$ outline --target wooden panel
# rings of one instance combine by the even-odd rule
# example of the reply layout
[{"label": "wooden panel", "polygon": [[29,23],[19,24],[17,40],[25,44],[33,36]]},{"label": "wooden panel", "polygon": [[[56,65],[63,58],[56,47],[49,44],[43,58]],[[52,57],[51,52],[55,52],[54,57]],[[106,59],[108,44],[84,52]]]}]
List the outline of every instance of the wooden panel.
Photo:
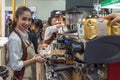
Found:
[{"label": "wooden panel", "polygon": [[44,63],[36,63],[37,66],[36,67],[37,76],[37,80],[45,80],[45,72]]},{"label": "wooden panel", "polygon": [[5,46],[1,47],[0,48],[0,65],[5,65]]},{"label": "wooden panel", "polygon": [[[2,3],[0,6],[0,38],[2,35],[2,20],[1,22],[2,18]],[[1,0],[0,0],[1,3],[3,1]]]},{"label": "wooden panel", "polygon": [[8,41],[8,38],[2,37],[0,37],[0,65],[5,65],[6,59],[7,59],[6,56],[7,50],[6,49],[7,45],[6,45]]},{"label": "wooden panel", "polygon": [[2,65],[2,58],[1,60],[2,56],[2,52],[0,48],[0,65]]}]

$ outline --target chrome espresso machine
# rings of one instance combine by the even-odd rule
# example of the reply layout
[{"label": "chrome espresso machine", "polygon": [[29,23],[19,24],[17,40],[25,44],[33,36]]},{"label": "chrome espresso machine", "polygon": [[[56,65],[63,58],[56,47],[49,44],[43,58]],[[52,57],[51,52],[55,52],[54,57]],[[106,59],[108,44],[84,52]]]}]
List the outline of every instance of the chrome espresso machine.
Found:
[{"label": "chrome espresso machine", "polygon": [[[93,16],[89,16],[81,21],[82,22],[78,24],[75,24],[77,30],[71,31],[74,29],[72,28],[70,31],[63,34],[57,39],[57,42],[62,44],[64,47],[65,53],[62,55],[56,55],[52,56],[49,58],[47,58],[50,62],[49,66],[53,65],[50,71],[51,73],[51,80],[119,80],[120,78],[119,73],[120,75],[120,69],[119,71],[120,63],[120,35],[120,29],[118,23],[112,26],[109,26],[110,20],[106,20],[98,17]],[[72,27],[74,26],[70,26]]]}]

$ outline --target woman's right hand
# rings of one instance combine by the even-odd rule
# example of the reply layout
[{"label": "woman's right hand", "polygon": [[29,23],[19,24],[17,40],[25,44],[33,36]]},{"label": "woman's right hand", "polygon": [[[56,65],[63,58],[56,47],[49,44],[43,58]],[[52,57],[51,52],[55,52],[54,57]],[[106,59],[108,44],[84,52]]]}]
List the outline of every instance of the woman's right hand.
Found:
[{"label": "woman's right hand", "polygon": [[57,28],[64,27],[66,25],[63,23],[58,24],[56,26]]},{"label": "woman's right hand", "polygon": [[106,19],[110,19],[111,21],[110,25],[111,24],[112,25],[116,22],[118,22],[119,24],[120,20],[120,13],[112,13],[104,17]]}]

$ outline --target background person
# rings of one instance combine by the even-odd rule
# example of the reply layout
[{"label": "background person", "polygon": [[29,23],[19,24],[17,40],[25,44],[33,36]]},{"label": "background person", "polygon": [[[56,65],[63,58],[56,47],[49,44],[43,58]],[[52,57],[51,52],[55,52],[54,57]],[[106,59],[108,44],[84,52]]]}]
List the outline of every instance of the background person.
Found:
[{"label": "background person", "polygon": [[42,31],[43,25],[42,20],[38,19],[35,19],[31,27],[32,27],[32,29],[29,33],[30,40],[31,40],[34,46],[35,52],[37,55],[38,53],[38,46],[42,41],[43,40],[42,37]]}]

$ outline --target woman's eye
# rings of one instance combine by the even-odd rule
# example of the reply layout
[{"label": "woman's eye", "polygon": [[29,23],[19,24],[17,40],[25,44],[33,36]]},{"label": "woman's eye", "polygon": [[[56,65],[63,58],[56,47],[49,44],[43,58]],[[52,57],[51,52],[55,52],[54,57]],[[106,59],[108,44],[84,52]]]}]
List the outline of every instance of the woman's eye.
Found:
[{"label": "woman's eye", "polygon": [[32,18],[23,17],[22,20],[27,21],[25,20],[32,21]]},{"label": "woman's eye", "polygon": [[31,17],[30,19],[29,17],[28,21],[32,21]]},{"label": "woman's eye", "polygon": [[28,19],[25,17],[23,17],[22,20],[24,20],[24,21]]}]

